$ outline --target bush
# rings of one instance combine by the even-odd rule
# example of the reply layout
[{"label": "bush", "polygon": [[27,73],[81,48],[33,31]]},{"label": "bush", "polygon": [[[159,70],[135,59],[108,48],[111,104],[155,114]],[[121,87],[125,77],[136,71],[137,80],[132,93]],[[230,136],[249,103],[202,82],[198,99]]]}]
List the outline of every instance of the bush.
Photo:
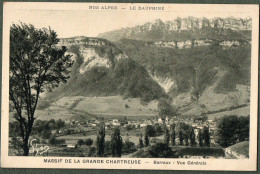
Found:
[{"label": "bush", "polygon": [[23,154],[22,144],[22,140],[15,137],[13,137],[10,142],[12,146],[15,150],[15,155],[19,156]]},{"label": "bush", "polygon": [[147,150],[141,149],[139,150],[135,153],[131,156],[133,157],[140,158],[152,158],[152,157]]},{"label": "bush", "polygon": [[84,141],[81,139],[80,138],[77,142],[78,145],[80,146],[84,144]]},{"label": "bush", "polygon": [[173,156],[173,152],[169,146],[167,144],[163,143],[158,143],[152,146],[151,147],[149,150],[149,154],[153,157],[160,158],[169,158]]},{"label": "bush", "polygon": [[159,135],[163,133],[163,130],[160,124],[159,126],[159,123],[156,123],[154,126],[154,128],[156,132],[157,135]]},{"label": "bush", "polygon": [[88,149],[87,156],[90,157],[95,157],[96,155],[96,148],[94,147],[92,147]]},{"label": "bush", "polygon": [[63,144],[66,142],[64,141],[66,140],[62,139],[59,140],[55,138],[57,137],[53,136],[49,139],[49,143],[54,146]]},{"label": "bush", "polygon": [[185,155],[196,156],[208,156],[221,157],[225,156],[224,150],[221,148],[204,147],[184,147],[186,148],[182,148],[177,151],[177,155],[181,157],[181,156]]},{"label": "bush", "polygon": [[88,146],[91,146],[93,144],[93,140],[89,138],[86,140],[85,140],[84,144]]},{"label": "bush", "polygon": [[105,156],[110,156],[111,154],[111,142],[109,141],[105,141],[104,146],[104,152]]},{"label": "bush", "polygon": [[123,145],[122,152],[125,153],[131,153],[136,151],[137,150],[136,147],[134,143],[129,141],[126,141]]},{"label": "bush", "polygon": [[45,139],[47,139],[51,137],[51,130],[43,130],[41,133],[41,137]]}]

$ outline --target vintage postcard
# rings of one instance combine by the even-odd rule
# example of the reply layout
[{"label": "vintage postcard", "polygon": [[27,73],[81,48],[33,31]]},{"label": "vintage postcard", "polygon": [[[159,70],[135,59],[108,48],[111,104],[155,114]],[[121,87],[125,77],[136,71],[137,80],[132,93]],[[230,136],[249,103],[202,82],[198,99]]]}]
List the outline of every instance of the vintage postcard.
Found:
[{"label": "vintage postcard", "polygon": [[204,170],[255,171],[257,167],[258,73],[259,5],[166,4],[162,3],[60,3],[38,2],[5,2],[3,13],[2,96],[1,135],[1,167],[28,168],[116,169],[177,170]]}]

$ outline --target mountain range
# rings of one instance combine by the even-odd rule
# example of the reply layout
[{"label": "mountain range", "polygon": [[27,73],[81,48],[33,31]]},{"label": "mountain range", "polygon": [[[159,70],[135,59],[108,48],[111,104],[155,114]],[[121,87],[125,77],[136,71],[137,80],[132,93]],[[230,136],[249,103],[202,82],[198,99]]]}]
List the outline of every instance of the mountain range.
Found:
[{"label": "mountain range", "polygon": [[211,19],[190,17],[188,18],[178,18],[172,21],[165,22],[158,20],[134,27],[125,28],[101,34],[96,38],[86,37],[82,36],[78,37],[60,39],[58,46],[65,45],[68,49],[68,54],[72,54],[75,62],[71,70],[70,78],[66,84],[62,84],[52,92],[47,94],[48,98],[54,101],[63,97],[74,96],[82,96],[99,97],[121,95],[124,99],[133,98],[139,98],[143,101],[148,102],[165,98],[170,98],[172,103],[178,110],[179,114],[184,115],[200,115],[210,113],[216,113],[241,108],[248,109],[250,100],[250,79],[251,57],[251,19],[223,18],[217,18]]}]

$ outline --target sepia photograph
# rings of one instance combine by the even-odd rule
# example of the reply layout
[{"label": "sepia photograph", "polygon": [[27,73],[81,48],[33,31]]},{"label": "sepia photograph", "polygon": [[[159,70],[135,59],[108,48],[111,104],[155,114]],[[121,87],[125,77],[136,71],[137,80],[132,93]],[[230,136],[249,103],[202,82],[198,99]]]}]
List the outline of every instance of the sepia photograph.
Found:
[{"label": "sepia photograph", "polygon": [[96,3],[30,3],[4,2],[2,72],[1,163],[2,167],[41,168],[96,168],[179,170],[256,170],[257,158],[257,122],[258,71],[259,7],[255,5],[170,4]]}]

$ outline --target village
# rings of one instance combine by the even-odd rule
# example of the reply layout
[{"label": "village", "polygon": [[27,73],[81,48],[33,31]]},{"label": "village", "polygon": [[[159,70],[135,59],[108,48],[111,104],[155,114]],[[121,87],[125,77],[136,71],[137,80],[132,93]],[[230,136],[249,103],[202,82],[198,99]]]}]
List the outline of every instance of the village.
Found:
[{"label": "village", "polygon": [[[212,120],[207,120],[206,116],[189,117],[185,119],[175,116],[171,118],[167,116],[165,119],[158,117],[146,118],[138,120],[128,119],[125,116],[120,119],[114,119],[102,120],[104,119],[96,120],[91,120],[83,121],[66,119],[65,124],[66,126],[58,130],[52,130],[52,134],[56,134],[58,139],[65,139],[65,144],[62,146],[66,146],[69,148],[76,148],[78,139],[85,139],[91,137],[95,142],[96,137],[93,135],[96,135],[99,128],[104,125],[106,132],[111,132],[114,128],[119,127],[124,141],[129,140],[129,136],[137,136],[137,138],[132,138],[137,146],[138,140],[138,134],[140,137],[140,133],[144,133],[147,126],[158,126],[162,127],[166,126],[169,131],[172,125],[176,125],[180,123],[184,123],[193,127],[197,143],[198,141],[198,136],[199,130],[202,130],[204,126],[208,127],[210,133],[211,143],[214,144],[214,138],[213,136],[216,129],[216,122]],[[155,137],[163,138],[163,130],[160,134],[155,135]],[[70,137],[73,135],[73,138]],[[106,137],[109,138],[109,135]],[[175,139],[178,140],[178,138]]]}]

